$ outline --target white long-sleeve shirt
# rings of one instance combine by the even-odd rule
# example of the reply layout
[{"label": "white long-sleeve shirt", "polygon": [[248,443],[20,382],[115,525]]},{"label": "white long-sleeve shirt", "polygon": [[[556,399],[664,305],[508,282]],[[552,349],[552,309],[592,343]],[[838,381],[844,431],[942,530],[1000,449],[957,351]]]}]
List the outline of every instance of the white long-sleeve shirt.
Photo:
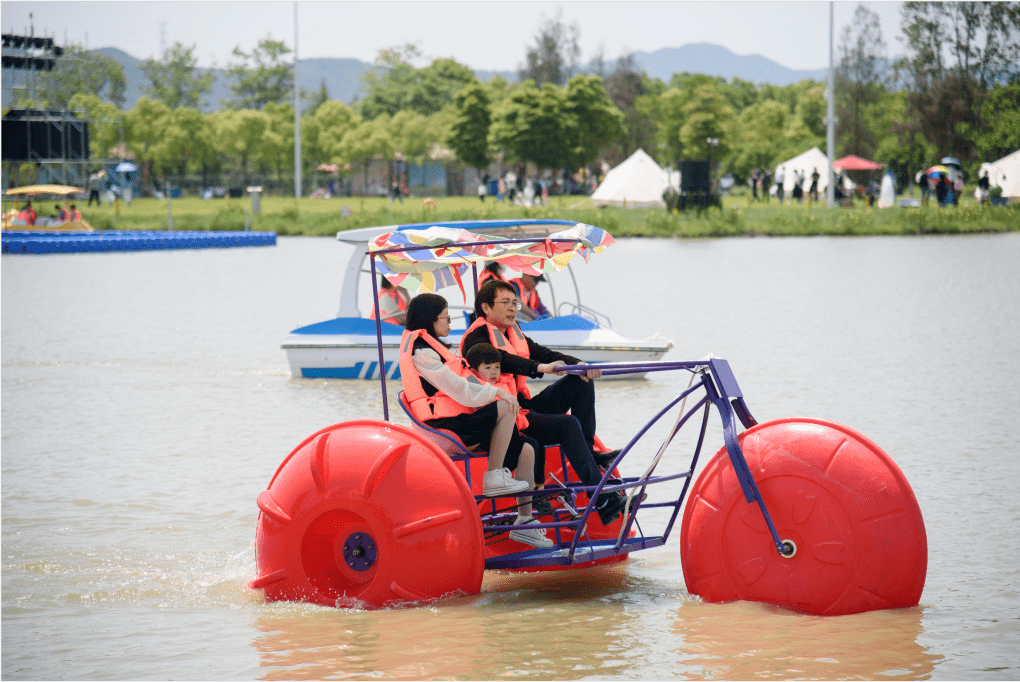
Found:
[{"label": "white long-sleeve shirt", "polygon": [[436,351],[431,348],[420,348],[412,354],[412,361],[422,378],[458,403],[467,407],[480,407],[495,401],[497,390],[495,385],[480,382],[475,376],[469,374],[467,378],[459,376],[446,366]]}]

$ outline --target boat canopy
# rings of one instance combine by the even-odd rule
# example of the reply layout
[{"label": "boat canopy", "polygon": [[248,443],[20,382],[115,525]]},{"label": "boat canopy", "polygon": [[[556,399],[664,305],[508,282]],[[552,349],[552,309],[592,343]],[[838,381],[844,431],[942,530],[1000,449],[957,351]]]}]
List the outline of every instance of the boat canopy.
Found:
[{"label": "boat canopy", "polygon": [[558,232],[579,224],[575,221],[546,219],[443,221],[360,228],[337,232],[337,241],[354,246],[344,270],[340,301],[336,317],[361,317],[357,304],[359,289],[359,277],[367,255],[368,243],[385,234],[414,232],[433,227],[440,227],[480,234],[492,239],[549,237]]},{"label": "boat canopy", "polygon": [[576,254],[587,260],[616,241],[602,228],[575,222],[571,227],[546,234],[510,237],[473,232],[462,228],[432,225],[423,229],[399,230],[381,235],[369,243],[369,252],[376,258],[378,271],[395,285],[419,292],[433,291],[457,284],[463,291],[462,277],[471,264],[496,260],[514,271],[535,276],[562,270]]}]

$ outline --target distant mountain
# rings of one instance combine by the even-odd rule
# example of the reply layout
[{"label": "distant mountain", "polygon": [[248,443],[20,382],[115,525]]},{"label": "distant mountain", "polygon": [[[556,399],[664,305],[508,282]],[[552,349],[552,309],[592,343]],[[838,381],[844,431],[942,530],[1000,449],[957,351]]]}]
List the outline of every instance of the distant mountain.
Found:
[{"label": "distant mountain", "polygon": [[677,48],[663,48],[652,53],[634,52],[634,59],[637,65],[651,77],[660,79],[668,83],[674,73],[690,72],[722,77],[730,81],[734,77],[757,84],[768,84],[783,86],[799,82],[806,79],[825,80],[828,76],[828,69],[796,70],[785,67],[761,55],[736,55],[725,47],[709,44],[690,44]]},{"label": "distant mountain", "polygon": [[[827,78],[827,69],[807,70],[790,69],[760,55],[736,55],[725,47],[709,44],[690,44],[676,48],[665,48],[651,53],[637,52],[633,54],[636,65],[650,76],[668,82],[674,73],[688,72],[720,76],[728,80],[735,77],[758,84],[788,85],[806,79],[823,80]],[[320,58],[301,60],[299,68],[300,87],[317,93],[324,78],[329,95],[333,99],[349,103],[359,95],[361,74],[376,67],[360,60],[348,58]],[[142,87],[148,83],[141,70],[142,61],[116,48],[106,47],[95,51],[124,65],[126,84],[126,108],[131,109],[137,100],[143,96]],[[209,69],[215,76],[212,92],[205,96],[207,104],[202,110],[208,112],[221,108],[221,102],[229,101],[232,96],[222,69]],[[516,82],[518,78],[517,70],[499,71],[479,70],[474,72],[480,80],[487,82],[498,74],[509,82]],[[7,105],[11,96],[10,88],[4,88],[2,104]],[[609,61],[604,65],[607,72],[614,68],[615,62]],[[5,68],[3,77],[6,85],[9,77],[9,70]]]},{"label": "distant mountain", "polygon": [[[372,65],[355,59],[306,59],[299,63],[299,87],[318,93],[324,78],[330,98],[349,103],[354,99],[361,85],[360,74],[370,69],[377,68]],[[126,85],[125,93],[126,107],[130,110],[138,99],[145,96],[141,88],[149,83],[140,69],[144,60],[140,60],[116,48],[102,48],[95,51],[124,65]],[[223,102],[231,100],[233,96],[229,88],[228,82],[223,69],[200,69],[214,74],[213,90],[203,98],[208,104],[199,108],[206,112],[218,110]]]}]

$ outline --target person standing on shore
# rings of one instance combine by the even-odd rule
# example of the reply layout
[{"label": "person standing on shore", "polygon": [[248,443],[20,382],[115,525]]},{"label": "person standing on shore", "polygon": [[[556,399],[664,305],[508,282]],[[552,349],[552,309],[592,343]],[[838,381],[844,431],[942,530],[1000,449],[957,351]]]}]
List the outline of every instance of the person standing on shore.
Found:
[{"label": "person standing on shore", "polygon": [[88,182],[89,197],[87,205],[90,208],[94,199],[98,207],[100,204],[100,194],[105,176],[105,171],[100,170],[99,172],[90,176]]}]

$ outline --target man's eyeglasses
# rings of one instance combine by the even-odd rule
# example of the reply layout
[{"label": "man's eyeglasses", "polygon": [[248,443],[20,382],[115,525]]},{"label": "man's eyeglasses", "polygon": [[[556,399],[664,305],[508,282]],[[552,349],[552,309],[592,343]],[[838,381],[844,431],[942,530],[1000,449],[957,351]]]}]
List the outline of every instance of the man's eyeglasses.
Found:
[{"label": "man's eyeglasses", "polygon": [[500,305],[506,308],[513,308],[517,310],[522,310],[522,305],[520,301],[516,299],[508,299],[493,302],[497,305]]}]

